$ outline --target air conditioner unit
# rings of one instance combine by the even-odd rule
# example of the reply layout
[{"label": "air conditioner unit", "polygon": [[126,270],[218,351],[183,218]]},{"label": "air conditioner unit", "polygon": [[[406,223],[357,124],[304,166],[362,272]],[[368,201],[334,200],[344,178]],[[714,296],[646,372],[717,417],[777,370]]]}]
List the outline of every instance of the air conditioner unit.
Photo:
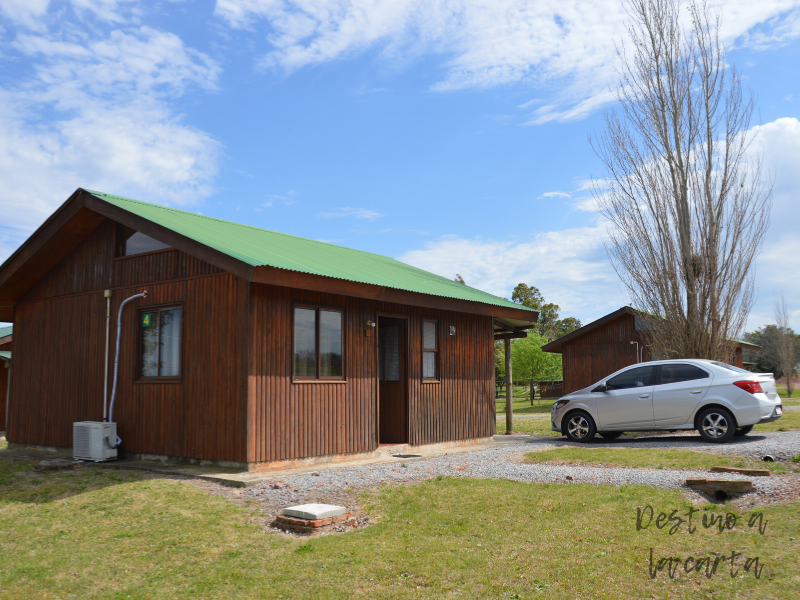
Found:
[{"label": "air conditioner unit", "polygon": [[75,459],[88,460],[97,462],[117,459],[117,449],[112,447],[116,445],[116,423],[98,422],[73,422],[73,455]]}]

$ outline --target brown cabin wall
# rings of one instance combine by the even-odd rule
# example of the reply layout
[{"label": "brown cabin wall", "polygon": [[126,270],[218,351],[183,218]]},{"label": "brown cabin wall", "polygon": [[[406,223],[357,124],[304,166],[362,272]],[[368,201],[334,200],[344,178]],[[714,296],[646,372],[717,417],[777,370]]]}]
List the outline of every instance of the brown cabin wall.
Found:
[{"label": "brown cabin wall", "polygon": [[[5,419],[6,403],[8,387],[8,377],[9,369],[5,367],[6,361],[0,358],[0,430],[5,430]],[[0,345],[0,351],[12,351],[12,342],[8,342]]]},{"label": "brown cabin wall", "polygon": [[[567,394],[586,387],[616,371],[637,362],[636,351],[638,347],[629,342],[637,341],[640,349],[643,342],[642,333],[635,330],[634,315],[624,314],[622,316],[582,335],[573,342],[569,342],[563,346],[562,358],[565,392]],[[645,349],[645,361],[649,355]]]},{"label": "brown cabin wall", "polygon": [[[149,297],[128,303],[124,317],[117,398],[114,415],[125,452],[224,460],[246,461],[246,388],[250,314],[249,283],[174,249],[114,260],[114,222],[106,221],[32,288],[16,307],[14,367],[10,431],[10,442],[55,446],[72,446],[72,422],[102,419],[105,322],[104,289],[113,289],[109,372],[109,397],[112,377],[118,303],[133,294],[146,290]],[[183,303],[182,379],[180,383],[134,383],[138,367],[137,344],[138,326],[137,307]]]},{"label": "brown cabin wall", "polygon": [[[366,321],[378,322],[378,314],[408,315],[409,319],[409,443],[424,444],[486,437],[494,434],[494,377],[492,321],[490,317],[386,303],[343,296],[254,283],[253,375],[251,379],[249,412],[252,425],[248,454],[249,462],[258,462],[371,451],[378,446],[377,334],[365,337]],[[345,383],[292,383],[292,309],[295,302],[340,306],[345,308]],[[421,324],[423,316],[439,319],[440,383],[421,382]],[[456,326],[456,336],[448,336],[450,325]]]}]

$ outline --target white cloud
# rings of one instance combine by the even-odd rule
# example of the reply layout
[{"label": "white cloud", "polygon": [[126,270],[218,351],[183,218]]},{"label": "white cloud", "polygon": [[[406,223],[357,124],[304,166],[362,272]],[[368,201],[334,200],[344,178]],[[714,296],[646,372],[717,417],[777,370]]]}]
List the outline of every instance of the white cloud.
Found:
[{"label": "white cloud", "polygon": [[[234,28],[257,30],[266,22],[266,38],[271,47],[261,61],[264,66],[290,72],[303,67],[333,61],[381,47],[385,58],[402,60],[429,52],[440,56],[446,75],[431,87],[438,90],[496,86],[523,81],[550,85],[559,91],[531,115],[530,124],[581,119],[612,98],[608,90],[618,79],[613,67],[616,56],[615,45],[622,39],[626,15],[621,0],[599,0],[590,3],[574,0],[552,3],[523,0],[446,0],[218,0],[214,13]],[[712,5],[724,8],[724,38],[730,43],[759,25],[754,35],[742,37],[741,43],[761,46],[793,36],[799,0],[763,0],[757,3],[746,0],[719,0]],[[528,108],[534,101],[520,105]]]},{"label": "white cloud", "polygon": [[42,29],[41,17],[47,12],[49,0],[0,0],[0,11],[5,17],[11,21],[29,28],[37,30]]},{"label": "white cloud", "polygon": [[[800,238],[797,233],[800,222],[800,121],[796,118],[782,118],[754,129],[758,132],[752,147],[753,151],[763,153],[765,167],[775,178],[772,213],[770,227],[762,252],[757,261],[757,276],[758,298],[748,324],[750,329],[773,321],[772,309],[774,296],[784,292],[791,311],[800,310],[800,268]],[[795,330],[800,330],[800,323],[794,323]]]},{"label": "white cloud", "polygon": [[330,218],[352,217],[372,221],[382,216],[382,215],[375,211],[361,208],[342,207],[331,211],[318,213],[317,217],[329,219]]},{"label": "white cloud", "polygon": [[569,198],[572,196],[568,193],[559,191],[554,191],[552,192],[546,192],[541,195],[536,199],[551,198]]},{"label": "white cloud", "polygon": [[[473,286],[507,298],[517,283],[522,282],[538,286],[547,299],[561,305],[564,314],[575,316],[586,322],[599,317],[627,303],[626,295],[604,252],[605,225],[536,234],[531,241],[503,241],[446,237],[404,254],[398,259],[447,277],[459,273]],[[773,321],[773,299],[783,292],[793,313],[800,314],[800,247],[797,230],[800,225],[800,119],[782,118],[753,129],[757,134],[751,148],[753,152],[763,154],[765,169],[775,177],[773,208],[769,232],[756,266],[757,301],[750,316],[748,331]],[[593,199],[584,198],[577,208],[594,211]],[[576,192],[587,191],[589,183],[581,181]],[[795,322],[794,328],[800,331],[800,322]]]},{"label": "white cloud", "polygon": [[603,245],[606,227],[599,225],[537,234],[524,241],[513,240],[469,239],[451,236],[426,244],[420,249],[404,253],[399,260],[447,277],[460,273],[470,285],[499,296],[509,297],[515,285],[521,282],[538,287],[547,300],[559,304],[565,316],[575,316],[587,322],[618,308],[627,302],[616,276],[607,259]]},{"label": "white cloud", "polygon": [[57,34],[19,34],[12,48],[33,63],[34,76],[0,92],[0,176],[7,190],[14,190],[3,201],[4,225],[14,231],[9,237],[21,241],[79,186],[174,204],[190,203],[210,194],[217,169],[218,143],[206,133],[191,126],[171,106],[171,102],[191,88],[213,90],[219,69],[210,58],[185,46],[178,36],[146,27],[113,31],[100,39],[64,40]]}]

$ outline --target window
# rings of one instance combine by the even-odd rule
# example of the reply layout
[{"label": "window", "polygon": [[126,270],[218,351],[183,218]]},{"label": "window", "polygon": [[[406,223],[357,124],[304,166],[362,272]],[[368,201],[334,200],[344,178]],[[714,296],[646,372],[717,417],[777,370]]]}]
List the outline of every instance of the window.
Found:
[{"label": "window", "polygon": [[170,246],[144,234],[127,227],[120,225],[118,229],[118,245],[117,256],[121,257],[170,248]]},{"label": "window", "polygon": [[422,371],[422,376],[424,380],[436,380],[438,375],[438,340],[437,321],[433,320],[422,320],[423,334]]},{"label": "window", "polygon": [[172,306],[139,310],[139,324],[141,332],[140,354],[141,358],[139,375],[140,379],[179,379],[181,374],[181,339],[182,311],[181,307]]},{"label": "window", "polygon": [[293,367],[295,379],[343,379],[343,311],[338,309],[314,307],[298,306],[294,308],[294,342]]},{"label": "window", "polygon": [[751,371],[737,367],[733,365],[715,361],[715,362],[710,363],[716,366],[727,369],[736,373],[751,374]]},{"label": "window", "polygon": [[663,364],[661,368],[658,384],[667,384],[709,378],[709,373],[693,365],[687,364]]},{"label": "window", "polygon": [[627,389],[652,385],[652,379],[653,366],[644,366],[630,369],[610,379],[606,383],[608,390],[614,390]]}]

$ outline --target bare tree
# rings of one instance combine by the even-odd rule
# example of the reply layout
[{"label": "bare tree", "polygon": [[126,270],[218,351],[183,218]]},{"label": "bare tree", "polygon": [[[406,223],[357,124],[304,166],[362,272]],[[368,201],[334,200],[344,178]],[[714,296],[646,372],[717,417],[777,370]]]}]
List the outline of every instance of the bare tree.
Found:
[{"label": "bare tree", "polygon": [[598,209],[610,222],[607,252],[633,303],[644,312],[650,331],[651,351],[664,358],[675,357],[713,358],[730,361],[734,351],[732,339],[740,336],[754,298],[753,265],[768,226],[772,189],[762,171],[762,161],[747,154],[753,135],[748,130],[754,107],[753,97],[743,98],[740,72],[726,64],[724,45],[720,38],[720,15],[711,16],[705,4],[691,4],[683,16],[678,0],[628,0],[630,43],[618,47],[620,84],[616,94],[620,108],[605,113],[605,131],[590,143],[606,168],[605,178],[592,181]]},{"label": "bare tree", "polygon": [[796,372],[796,366],[798,357],[795,354],[795,336],[790,327],[790,315],[785,298],[782,293],[779,298],[776,298],[774,307],[775,319],[778,332],[778,336],[776,348],[781,370],[786,378],[787,382],[787,394],[790,399],[794,388],[792,379]]}]

